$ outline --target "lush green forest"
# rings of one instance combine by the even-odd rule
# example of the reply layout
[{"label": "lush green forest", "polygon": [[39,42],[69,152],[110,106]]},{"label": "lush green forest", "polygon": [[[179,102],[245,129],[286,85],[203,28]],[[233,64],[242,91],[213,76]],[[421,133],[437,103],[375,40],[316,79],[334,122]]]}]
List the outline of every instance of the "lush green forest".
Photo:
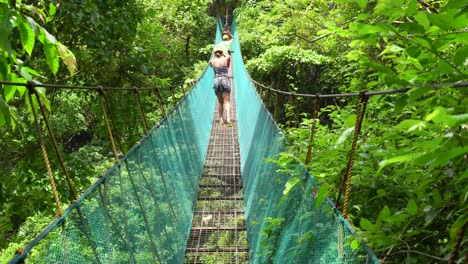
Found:
[{"label": "lush green forest", "polygon": [[[385,263],[446,263],[459,240],[460,247],[455,264],[468,260],[468,234],[462,235],[468,224],[468,103],[466,87],[451,88],[443,85],[467,80],[468,0],[335,0],[240,0],[234,1],[184,0],[128,0],[12,1],[0,0],[0,80],[14,82],[34,81],[51,84],[115,87],[158,87],[157,93],[141,90],[140,95],[150,126],[163,116],[162,110],[171,108],[184,94],[184,84],[199,77],[207,65],[212,49],[218,11],[234,10],[244,62],[253,79],[269,87],[294,93],[323,94],[387,90],[420,86],[405,93],[370,97],[356,152],[348,217],[363,239]],[[30,101],[26,87],[4,85],[0,94],[0,247],[0,260],[5,261],[44,228],[57,213],[32,116],[32,109],[38,109],[37,99]],[[322,186],[323,192],[336,202],[348,159],[356,118],[356,98],[329,98],[321,100],[318,118],[312,119],[312,98],[279,95],[276,102],[275,94],[264,89],[262,93],[265,103],[282,127],[291,144],[288,150],[275,161],[281,166],[295,160],[305,162],[312,123],[316,126],[310,170]],[[97,91],[49,89],[38,89],[78,195],[114,163]],[[144,134],[133,90],[107,92],[119,136],[119,153],[124,154]],[[58,176],[57,187],[62,202],[69,205],[74,198],[64,178]],[[51,154],[52,171],[61,176],[59,160]]]}]

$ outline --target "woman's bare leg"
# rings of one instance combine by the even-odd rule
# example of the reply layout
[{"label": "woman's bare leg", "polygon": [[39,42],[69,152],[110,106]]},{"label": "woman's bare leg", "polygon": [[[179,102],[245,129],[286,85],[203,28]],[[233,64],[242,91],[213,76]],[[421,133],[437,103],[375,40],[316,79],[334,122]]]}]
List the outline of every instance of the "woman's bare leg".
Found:
[{"label": "woman's bare leg", "polygon": [[222,95],[224,103],[224,109],[226,110],[227,122],[231,122],[230,113],[230,92],[223,92]]},{"label": "woman's bare leg", "polygon": [[223,122],[223,114],[224,110],[223,103],[223,95],[220,93],[216,93],[216,94],[218,101],[218,122]]}]

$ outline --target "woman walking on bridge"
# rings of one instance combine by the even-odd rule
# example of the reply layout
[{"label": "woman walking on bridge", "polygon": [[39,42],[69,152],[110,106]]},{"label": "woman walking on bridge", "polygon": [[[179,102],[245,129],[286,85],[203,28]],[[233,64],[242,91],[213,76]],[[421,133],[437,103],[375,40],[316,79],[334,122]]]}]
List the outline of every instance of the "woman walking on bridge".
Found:
[{"label": "woman walking on bridge", "polygon": [[231,83],[228,76],[228,63],[230,58],[228,54],[224,54],[222,46],[215,46],[214,51],[215,57],[210,60],[210,64],[213,68],[215,74],[214,85],[214,90],[218,100],[218,104],[219,124],[224,124],[223,115],[225,109],[226,113],[226,118],[227,124],[230,128],[232,125],[230,114],[230,101]]}]

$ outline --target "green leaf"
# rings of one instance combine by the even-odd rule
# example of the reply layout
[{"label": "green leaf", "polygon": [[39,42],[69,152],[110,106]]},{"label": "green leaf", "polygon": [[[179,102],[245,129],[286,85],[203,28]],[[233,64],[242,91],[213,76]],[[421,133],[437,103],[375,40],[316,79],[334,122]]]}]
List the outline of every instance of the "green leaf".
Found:
[{"label": "green leaf", "polygon": [[354,131],[354,127],[349,127],[351,128],[346,129],[340,136],[335,144],[334,148],[339,148],[342,143],[351,135],[352,135],[353,131]]},{"label": "green leaf", "polygon": [[433,190],[431,194],[432,200],[436,208],[440,207],[442,204],[442,199],[439,191],[437,190]]},{"label": "green leaf", "polygon": [[373,224],[368,220],[364,218],[361,218],[360,221],[360,227],[364,230],[366,230],[375,233],[379,231],[377,227],[376,229],[376,225]]},{"label": "green leaf", "polygon": [[71,75],[73,75],[75,71],[77,66],[76,59],[73,53],[65,46],[59,42],[58,42],[57,46],[57,50],[61,59],[67,67],[68,70]]},{"label": "green leaf", "polygon": [[406,206],[407,212],[411,215],[416,215],[418,211],[418,207],[416,203],[413,199],[411,199],[408,201],[407,208]]},{"label": "green leaf", "polygon": [[462,214],[455,222],[450,229],[449,234],[452,241],[454,241],[461,230],[465,224],[466,223],[468,222],[468,214],[464,213],[466,214]]},{"label": "green leaf", "polygon": [[356,118],[356,114],[351,114],[353,115],[349,115],[344,122],[345,127],[349,128],[354,127],[355,127]]},{"label": "green leaf", "polygon": [[468,0],[449,0],[447,4],[441,8],[441,11],[447,11],[449,9],[461,9],[467,6],[468,4]]},{"label": "green leaf", "polygon": [[450,30],[453,18],[453,17],[447,14],[440,14],[430,13],[432,14],[427,14],[427,17],[432,24],[444,30]]},{"label": "green leaf", "polygon": [[416,14],[417,10],[417,1],[415,0],[410,0],[407,5],[406,13],[410,16],[412,16]]},{"label": "green leaf", "polygon": [[424,34],[425,32],[425,28],[421,25],[417,23],[407,22],[406,22],[401,25],[401,29],[411,34]]},{"label": "green leaf", "polygon": [[379,168],[378,172],[379,172],[385,167],[391,164],[396,163],[402,163],[411,161],[416,159],[425,153],[411,153],[413,154],[409,154],[397,156],[389,159],[384,160],[380,162],[379,163]]},{"label": "green leaf", "polygon": [[436,159],[435,160],[429,167],[430,171],[431,170],[439,166],[444,165],[450,161],[460,156],[464,156],[468,151],[468,146],[464,147],[459,147],[453,148],[446,152],[440,152]]},{"label": "green leaf", "polygon": [[380,212],[378,216],[377,221],[380,221],[381,222],[386,220],[391,214],[391,212],[388,206],[386,204],[383,209]]},{"label": "green leaf", "polygon": [[0,95],[0,127],[6,124],[9,128],[11,125],[11,119],[10,114],[9,107]]},{"label": "green leaf", "polygon": [[56,13],[56,8],[54,4],[53,3],[49,3],[49,15],[52,16]]},{"label": "green leaf", "polygon": [[462,66],[467,62],[468,52],[468,45],[465,45],[461,47],[461,48],[457,50],[454,56],[454,61],[455,65]]},{"label": "green leaf", "polygon": [[279,202],[279,204],[282,204],[287,197],[287,196],[292,189],[300,182],[300,179],[297,177],[291,177],[286,183],[285,188],[283,191],[283,195]]},{"label": "green leaf", "polygon": [[425,95],[426,95],[432,91],[432,89],[428,87],[424,87],[420,88],[414,88],[408,91],[407,93],[409,97],[409,100],[413,101],[420,98],[421,97]]},{"label": "green leaf", "polygon": [[396,131],[410,132],[416,130],[421,130],[426,128],[426,122],[421,120],[420,120],[406,119],[408,120],[404,120],[398,124],[395,128]]},{"label": "green leaf", "polygon": [[26,21],[19,17],[18,17],[17,21],[17,25],[19,29],[20,33],[20,37],[22,45],[26,52],[31,56],[35,43],[35,33],[31,27],[30,23]]},{"label": "green leaf", "polygon": [[366,8],[366,7],[368,3],[368,1],[366,0],[355,0],[360,7],[362,9]]},{"label": "green leaf", "polygon": [[406,53],[411,57],[413,58],[417,58],[421,53],[421,47],[417,46],[412,46],[406,49]]},{"label": "green leaf", "polygon": [[332,186],[327,183],[324,183],[324,184],[320,186],[319,191],[316,198],[315,203],[316,208],[319,208],[324,201],[325,199],[328,195],[332,187]]},{"label": "green leaf", "polygon": [[421,11],[418,11],[416,15],[414,16],[415,20],[427,30],[429,28],[430,24],[430,22],[428,18],[427,17],[426,13]]},{"label": "green leaf", "polygon": [[[11,47],[9,37],[11,31],[13,27],[12,23],[11,22],[11,18],[12,14],[8,8],[8,5],[0,5],[0,47],[9,53],[11,51]],[[0,56],[4,56],[1,53]]]},{"label": "green leaf", "polygon": [[360,246],[360,241],[356,239],[354,240],[352,240],[350,244],[350,246],[353,251],[358,249]]},{"label": "green leaf", "polygon": [[52,44],[50,43],[46,43],[44,46],[44,51],[46,56],[46,60],[48,65],[50,69],[54,75],[57,73],[59,66],[59,60],[56,47]]},{"label": "green leaf", "polygon": [[6,104],[13,96],[16,91],[16,86],[9,85],[5,85],[4,88],[4,92],[5,100]]}]

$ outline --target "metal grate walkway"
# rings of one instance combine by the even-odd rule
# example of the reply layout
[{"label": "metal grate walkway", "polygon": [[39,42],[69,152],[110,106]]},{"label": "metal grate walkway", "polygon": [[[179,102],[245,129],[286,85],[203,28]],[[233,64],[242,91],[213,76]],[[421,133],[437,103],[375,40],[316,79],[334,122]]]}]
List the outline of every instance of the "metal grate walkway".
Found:
[{"label": "metal grate walkway", "polygon": [[[246,227],[244,219],[242,181],[240,170],[240,155],[236,122],[233,127],[218,124],[214,118],[208,150],[198,195],[198,199],[185,256],[185,263],[248,263],[249,258]],[[234,86],[231,95],[231,120],[236,121]]]}]

